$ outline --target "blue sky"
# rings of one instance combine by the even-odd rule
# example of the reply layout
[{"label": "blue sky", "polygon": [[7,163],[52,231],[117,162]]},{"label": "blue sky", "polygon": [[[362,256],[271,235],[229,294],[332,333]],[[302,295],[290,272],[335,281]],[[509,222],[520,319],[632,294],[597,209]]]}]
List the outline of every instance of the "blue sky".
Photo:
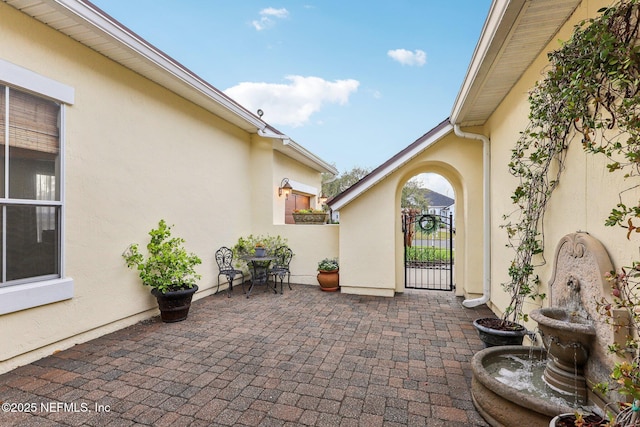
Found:
[{"label": "blue sky", "polygon": [[448,117],[462,82],[492,0],[374,0],[370,1],[340,0],[271,1],[243,0],[92,0],[93,3],[137,34],[252,111],[264,110],[263,119],[343,172],[355,167],[375,168]]}]

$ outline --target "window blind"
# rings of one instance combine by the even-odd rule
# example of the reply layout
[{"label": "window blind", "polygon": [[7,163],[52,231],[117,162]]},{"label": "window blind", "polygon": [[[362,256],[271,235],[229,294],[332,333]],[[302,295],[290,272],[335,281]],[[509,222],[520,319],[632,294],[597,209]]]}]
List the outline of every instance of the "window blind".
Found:
[{"label": "window blind", "polygon": [[[19,148],[54,154],[59,153],[59,130],[58,123],[59,105],[54,102],[25,93],[11,88],[9,92],[9,141],[10,147]],[[3,118],[0,122],[0,131],[4,136],[4,113]],[[4,90],[2,96],[2,107],[4,111]]]}]

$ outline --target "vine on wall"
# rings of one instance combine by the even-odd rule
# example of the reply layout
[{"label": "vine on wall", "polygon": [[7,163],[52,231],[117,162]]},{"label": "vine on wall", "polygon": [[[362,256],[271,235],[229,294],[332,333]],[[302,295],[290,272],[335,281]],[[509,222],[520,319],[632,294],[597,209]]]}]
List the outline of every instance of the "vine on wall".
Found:
[{"label": "vine on wall", "polygon": [[[508,272],[510,280],[502,285],[511,297],[510,304],[505,311],[503,320],[527,319],[522,310],[524,299],[545,297],[537,292],[539,279],[534,273],[534,267],[544,264],[544,216],[552,193],[559,183],[568,147],[572,139],[580,137],[585,152],[607,156],[609,172],[622,171],[626,179],[640,174],[640,47],[638,41],[638,32],[640,11],[639,0],[622,0],[612,6],[599,10],[599,17],[580,22],[575,28],[571,39],[559,49],[549,54],[550,65],[543,80],[539,81],[529,95],[530,111],[530,122],[513,149],[509,169],[510,173],[520,180],[511,198],[517,209],[504,217],[509,241],[508,246],[514,249],[515,255]],[[605,224],[622,226],[627,229],[627,238],[633,232],[640,232],[640,201],[629,192],[639,186],[632,184],[619,192],[620,201],[612,210]],[[624,202],[625,194],[632,202]]]}]

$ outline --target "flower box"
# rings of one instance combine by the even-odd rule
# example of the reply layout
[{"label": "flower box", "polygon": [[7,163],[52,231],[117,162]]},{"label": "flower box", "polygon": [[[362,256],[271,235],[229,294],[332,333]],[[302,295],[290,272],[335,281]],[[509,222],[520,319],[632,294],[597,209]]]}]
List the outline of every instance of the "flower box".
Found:
[{"label": "flower box", "polygon": [[293,217],[296,224],[323,224],[327,223],[328,219],[328,213],[324,212],[325,213],[293,213]]}]

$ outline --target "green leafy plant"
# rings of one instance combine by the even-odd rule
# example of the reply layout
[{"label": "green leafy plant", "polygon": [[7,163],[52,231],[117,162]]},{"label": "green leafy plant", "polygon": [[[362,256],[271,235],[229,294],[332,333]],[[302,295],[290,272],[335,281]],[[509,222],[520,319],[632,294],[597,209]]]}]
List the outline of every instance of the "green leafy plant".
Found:
[{"label": "green leafy plant", "polygon": [[449,262],[450,258],[450,250],[448,249],[432,247],[410,247],[406,249],[405,257],[407,261],[422,262]]},{"label": "green leafy plant", "polygon": [[321,271],[330,271],[337,270],[339,269],[339,265],[338,258],[325,258],[318,263],[318,270]]},{"label": "green leafy plant", "polygon": [[[549,55],[550,64],[544,79],[537,83],[530,95],[530,122],[512,152],[510,172],[521,180],[511,198],[518,208],[504,219],[512,219],[505,224],[510,244],[517,252],[509,270],[510,282],[504,286],[512,295],[511,303],[504,315],[521,316],[522,300],[525,296],[536,296],[538,280],[533,268],[544,263],[544,215],[551,193],[556,189],[565,166],[564,160],[571,140],[579,138],[586,153],[606,156],[606,169],[612,173],[621,173],[624,180],[640,176],[640,0],[621,0],[608,7],[600,9],[597,17],[582,21],[574,29],[571,39]],[[613,320],[614,309],[628,311],[635,332],[639,326],[637,310],[640,302],[635,291],[639,275],[638,263],[611,275],[613,302],[601,301],[598,309]],[[640,367],[636,358],[615,364],[611,376],[619,393],[630,396],[634,404],[624,406],[611,425],[620,426],[634,425],[637,412],[630,408],[640,406]],[[626,230],[626,238],[639,231],[640,204],[635,191],[640,185],[632,183],[619,191],[619,201],[604,222],[608,226],[619,226]],[[628,356],[629,350],[637,356],[637,335],[631,334],[624,346],[610,344],[609,351]],[[601,383],[600,390],[606,392],[609,388]]]},{"label": "green leafy plant", "polygon": [[136,269],[143,284],[154,288],[163,293],[189,288],[192,288],[201,277],[196,271],[194,267],[202,262],[197,255],[187,252],[183,245],[185,240],[181,238],[171,237],[171,227],[163,219],[159,221],[158,227],[149,231],[150,241],[146,246],[148,253],[146,257],[140,252],[138,244],[134,243],[129,246],[122,255],[128,267]]},{"label": "green leafy plant", "polygon": [[[613,384],[606,382],[598,384],[593,388],[603,394],[614,391],[631,399],[632,403],[621,403],[618,413],[612,417],[615,421],[614,426],[633,426],[638,418],[638,410],[632,410],[640,407],[640,357],[638,353],[640,348],[640,341],[637,333],[640,329],[640,314],[637,309],[640,305],[640,263],[636,262],[630,267],[623,268],[618,272],[613,271],[607,274],[607,279],[611,285],[612,303],[603,297],[597,304],[598,312],[604,316],[608,324],[612,325],[617,330],[628,330],[624,345],[616,342],[608,345],[608,351],[619,356],[622,360],[615,363],[610,375]],[[627,315],[621,317],[621,312]]]},{"label": "green leafy plant", "polygon": [[[515,249],[516,255],[509,269],[510,281],[503,286],[512,296],[511,303],[505,313],[505,318],[522,317],[522,299],[528,296],[537,297],[538,278],[534,273],[534,267],[544,264],[544,214],[551,194],[559,184],[567,149],[572,139],[579,137],[586,153],[605,155],[608,159],[607,169],[611,172],[624,171],[624,178],[638,176],[640,164],[640,46],[638,42],[639,0],[623,0],[609,7],[601,9],[598,17],[582,21],[575,27],[571,39],[559,49],[549,54],[550,64],[544,79],[537,83],[530,94],[530,123],[513,150],[508,170],[521,181],[511,197],[518,209],[505,217],[510,247]],[[636,198],[631,206],[623,200],[628,191],[639,186],[631,185],[629,189],[620,190],[620,201],[607,218],[605,225],[620,225],[628,230],[628,234],[639,231],[635,222],[640,216],[640,204]]]},{"label": "green leafy plant", "polygon": [[245,237],[240,237],[232,249],[235,259],[241,262],[241,258],[247,256],[254,256],[256,247],[264,247],[267,254],[273,254],[278,247],[283,246],[287,246],[288,240],[280,236],[262,235],[254,235],[252,234]]},{"label": "green leafy plant", "polygon": [[327,213],[323,210],[315,209],[297,209],[293,211],[293,213],[298,214],[323,214]]}]

